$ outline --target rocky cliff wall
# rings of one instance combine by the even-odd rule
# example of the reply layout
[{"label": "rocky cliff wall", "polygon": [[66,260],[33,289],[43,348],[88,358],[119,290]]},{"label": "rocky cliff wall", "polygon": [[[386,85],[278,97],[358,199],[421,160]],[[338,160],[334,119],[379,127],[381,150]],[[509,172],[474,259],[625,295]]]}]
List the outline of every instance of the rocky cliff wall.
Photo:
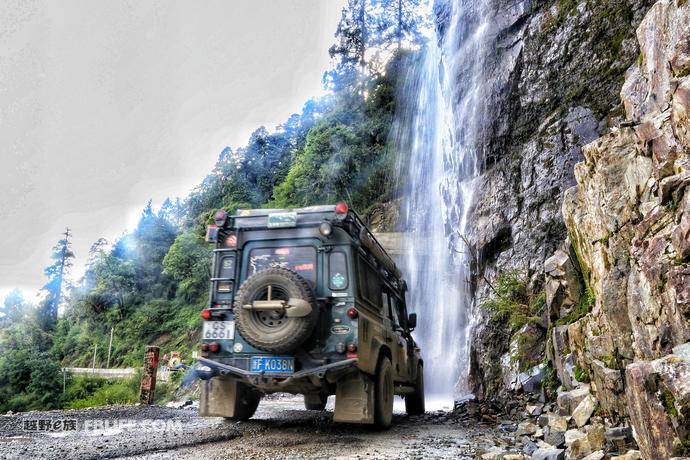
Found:
[{"label": "rocky cliff wall", "polygon": [[[635,30],[653,2],[649,0],[578,1],[574,0],[542,1],[517,1],[497,0],[495,6],[498,30],[487,76],[493,83],[492,99],[488,102],[488,126],[483,136],[485,169],[478,181],[479,196],[475,204],[474,214],[476,231],[468,238],[477,255],[474,272],[476,300],[478,306],[494,295],[491,287],[499,273],[513,271],[529,282],[529,290],[535,295],[542,289],[545,260],[561,245],[568,233],[560,210],[565,190],[575,185],[574,166],[583,159],[582,147],[621,122],[624,112],[618,96],[626,72],[639,56]],[[475,328],[472,355],[471,385],[478,396],[495,397],[505,386],[501,359],[508,351],[514,332],[507,327],[495,327],[486,311],[476,308],[481,323]],[[534,330],[545,335],[547,324],[543,321]]]},{"label": "rocky cliff wall", "polygon": [[[570,237],[565,246],[547,265],[559,267],[561,261],[579,267],[580,275],[594,299],[591,309],[576,321],[560,327],[552,321],[552,341],[568,345],[554,349],[551,355],[563,381],[572,386],[578,385],[578,380],[589,380],[601,413],[614,418],[629,417],[644,458],[668,458],[674,455],[690,455],[690,268],[690,59],[690,4],[684,1],[662,0],[653,6],[636,31],[641,51],[639,61],[628,70],[621,95],[625,108],[625,122],[584,148],[584,160],[575,166],[576,186],[566,192],[562,211]],[[547,298],[553,311],[564,308],[557,292],[573,290],[572,284],[547,274]],[[567,362],[572,358],[579,373],[569,374]]]},{"label": "rocky cliff wall", "polygon": [[[475,336],[472,381],[478,396],[501,398],[520,390],[538,391],[530,380],[538,375],[543,390],[560,386],[558,412],[552,416],[582,417],[580,400],[586,400],[587,415],[565,435],[566,458],[581,458],[593,449],[582,438],[594,428],[585,425],[592,414],[601,422],[630,424],[643,459],[665,459],[690,453],[690,1],[662,0],[649,7],[644,2],[631,6],[630,13],[606,17],[609,25],[626,22],[631,29],[613,34],[622,38],[618,60],[630,62],[622,82],[617,67],[602,63],[592,45],[575,53],[559,46],[581,33],[589,38],[594,22],[605,18],[596,9],[610,7],[582,2],[546,41],[533,31],[555,7],[549,7],[530,13],[520,39],[523,52],[515,67],[515,118],[532,114],[538,129],[523,132],[518,121],[514,132],[526,133],[524,144],[509,136],[515,144],[506,148],[511,156],[499,155],[480,180],[484,196],[476,205],[478,228],[473,240],[480,256],[476,264],[478,304],[502,294],[495,287],[497,273],[513,270],[522,273],[532,295],[543,288],[545,302],[530,327],[514,331],[507,325],[501,329],[485,311]],[[566,96],[558,110],[542,119],[541,104],[529,105],[542,94],[547,98],[549,84],[527,68],[534,65],[530,51],[541,50],[546,62],[557,63],[556,72],[579,69],[578,73],[600,101],[581,94],[570,103]],[[513,359],[523,360],[518,346],[526,337],[544,334],[546,362],[513,379]],[[565,76],[564,90],[577,84]],[[627,37],[632,30],[640,51]],[[577,396],[577,404],[564,404]],[[619,89],[607,95],[613,84]]]}]

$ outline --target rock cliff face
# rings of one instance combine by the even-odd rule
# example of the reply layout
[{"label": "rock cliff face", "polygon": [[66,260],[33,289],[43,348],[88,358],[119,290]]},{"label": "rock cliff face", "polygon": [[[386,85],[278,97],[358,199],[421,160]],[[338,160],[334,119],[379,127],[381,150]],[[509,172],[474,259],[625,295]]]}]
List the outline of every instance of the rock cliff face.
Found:
[{"label": "rock cliff face", "polygon": [[[541,289],[545,261],[563,243],[567,233],[561,213],[561,204],[565,191],[575,184],[574,165],[583,158],[582,147],[619,123],[624,112],[618,95],[626,71],[639,57],[635,29],[651,6],[653,0],[565,1],[519,1],[495,0],[496,22],[499,29],[495,41],[491,68],[487,69],[487,78],[494,82],[488,113],[489,127],[484,134],[486,166],[478,185],[479,195],[474,212],[476,232],[469,238],[478,255],[474,269],[477,305],[481,305],[492,293],[490,285],[499,273],[513,270],[531,281],[531,289],[536,293]],[[476,395],[490,397],[496,396],[503,386],[501,359],[509,350],[510,333],[491,325],[487,313],[477,309],[482,318],[475,332],[472,356],[471,384]],[[546,322],[540,328],[545,335]]]},{"label": "rock cliff face", "polygon": [[[662,0],[652,5],[632,1],[626,9],[604,15],[617,2],[580,2],[564,20],[557,6],[544,5],[528,14],[514,41],[522,50],[514,69],[514,84],[499,109],[513,115],[505,155],[499,155],[481,179],[484,196],[477,205],[478,230],[473,240],[481,257],[476,265],[478,303],[492,294],[489,283],[497,272],[509,270],[524,272],[534,293],[543,288],[546,301],[539,326],[545,334],[547,361],[564,390],[588,388],[598,417],[630,423],[644,459],[690,455],[690,189],[690,3],[685,0]],[[507,394],[503,376],[508,370],[492,363],[509,351],[506,335],[489,334],[485,325],[492,321],[486,316],[476,331],[472,380],[478,396],[493,397]],[[613,28],[615,62],[599,53],[592,40],[601,40],[598,27]],[[552,114],[546,108],[554,90],[557,95],[574,91],[573,97],[563,97]],[[548,33],[543,28],[553,20],[557,25]],[[560,9],[571,3],[559,1]],[[623,106],[616,105],[619,92]],[[626,67],[624,82],[619,79]]]}]

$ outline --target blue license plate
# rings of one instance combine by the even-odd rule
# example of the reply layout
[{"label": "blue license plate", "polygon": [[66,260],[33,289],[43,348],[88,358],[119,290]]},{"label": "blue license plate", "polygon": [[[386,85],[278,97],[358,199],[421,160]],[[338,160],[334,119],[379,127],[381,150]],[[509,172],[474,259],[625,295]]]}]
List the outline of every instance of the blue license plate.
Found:
[{"label": "blue license plate", "polygon": [[290,357],[253,356],[250,361],[250,372],[261,372],[283,374],[290,374],[294,372],[294,358]]}]

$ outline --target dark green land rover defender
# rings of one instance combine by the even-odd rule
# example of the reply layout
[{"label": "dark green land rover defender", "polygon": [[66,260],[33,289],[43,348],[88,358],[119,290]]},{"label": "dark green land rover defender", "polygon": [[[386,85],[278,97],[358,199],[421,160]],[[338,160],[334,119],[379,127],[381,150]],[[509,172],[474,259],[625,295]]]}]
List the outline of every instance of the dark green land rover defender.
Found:
[{"label": "dark green land rover defender", "polygon": [[199,415],[228,417],[240,421],[254,415],[262,395],[278,392],[303,394],[307,410],[324,410],[328,395],[336,394],[334,421],[391,426],[394,394],[404,396],[407,412],[412,415],[424,413],[423,365],[419,348],[410,334],[416,324],[416,314],[407,314],[405,300],[406,284],[395,264],[356,214],[344,203],[328,206],[319,206],[290,210],[240,210],[233,217],[220,210],[215,215],[215,224],[208,227],[207,241],[215,243],[209,307],[202,311],[203,325],[199,376],[203,379]]}]

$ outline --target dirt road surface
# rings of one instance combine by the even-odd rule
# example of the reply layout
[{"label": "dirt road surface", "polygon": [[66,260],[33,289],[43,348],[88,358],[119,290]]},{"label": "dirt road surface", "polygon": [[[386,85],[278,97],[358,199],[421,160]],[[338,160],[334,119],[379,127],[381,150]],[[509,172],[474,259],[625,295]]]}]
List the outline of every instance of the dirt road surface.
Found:
[{"label": "dirt road surface", "polygon": [[234,422],[218,418],[199,418],[194,407],[177,409],[157,406],[120,406],[83,410],[38,412],[0,416],[0,458],[23,459],[129,458],[134,459],[226,459],[356,458],[365,459],[388,458],[396,459],[445,458],[473,459],[499,445],[521,451],[521,441],[514,436],[515,425],[508,422],[483,426],[475,421],[463,421],[446,412],[431,412],[419,417],[406,417],[401,404],[396,404],[395,426],[387,431],[377,431],[367,427],[332,423],[332,399],[326,412],[304,411],[301,397],[288,397],[264,399],[252,421]]}]

